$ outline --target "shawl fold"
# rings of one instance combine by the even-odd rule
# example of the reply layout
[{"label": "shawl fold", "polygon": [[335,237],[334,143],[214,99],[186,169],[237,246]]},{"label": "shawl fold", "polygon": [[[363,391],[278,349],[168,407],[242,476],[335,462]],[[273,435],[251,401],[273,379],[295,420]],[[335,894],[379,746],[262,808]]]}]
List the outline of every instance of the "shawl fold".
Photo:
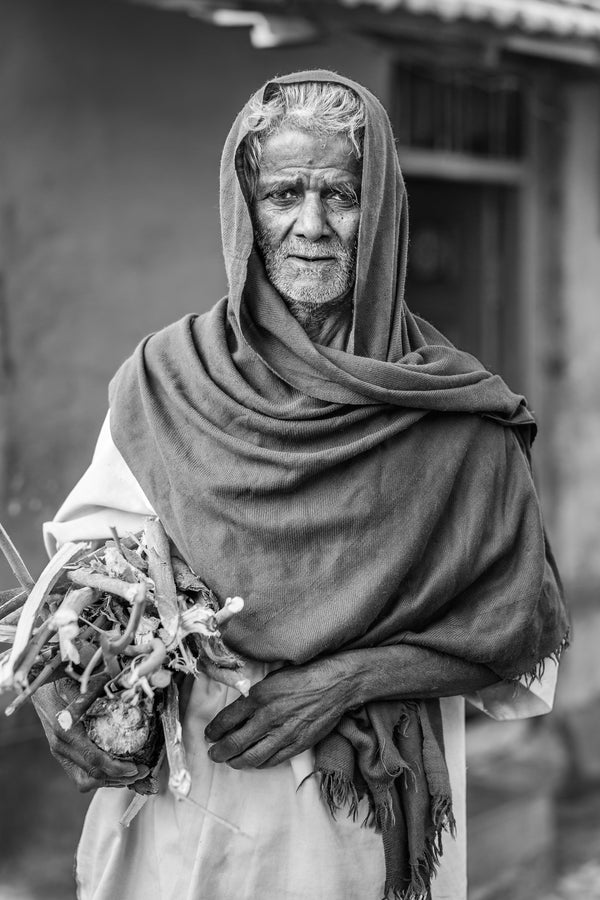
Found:
[{"label": "shawl fold", "polygon": [[[110,383],[112,437],[182,555],[220,597],[241,593],[247,605],[228,627],[228,641],[236,652],[258,660],[300,665],[333,654],[349,667],[355,655],[344,651],[408,644],[489,667],[501,680],[536,675],[545,658],[560,653],[569,627],[553,558],[548,549],[527,456],[536,426],[525,401],[471,356],[456,349],[431,326],[411,314],[403,301],[408,230],[406,194],[386,113],[370,91],[333,73],[314,70],[273,80],[260,91],[273,91],[280,82],[327,81],[345,84],[362,98],[366,111],[352,352],[312,343],[269,282],[254,246],[250,215],[238,174],[240,146],[246,133],[246,109],[240,113],[225,143],[221,169],[221,218],[229,294],[203,316],[189,316],[145,340]],[[382,831],[387,871],[386,896],[417,900],[430,896],[430,881],[441,852],[441,831],[453,828],[449,782],[444,757],[439,701],[407,702],[377,701],[344,713],[337,728],[316,747],[316,766],[328,806],[356,813],[358,798],[368,796],[371,812],[367,823]]]}]

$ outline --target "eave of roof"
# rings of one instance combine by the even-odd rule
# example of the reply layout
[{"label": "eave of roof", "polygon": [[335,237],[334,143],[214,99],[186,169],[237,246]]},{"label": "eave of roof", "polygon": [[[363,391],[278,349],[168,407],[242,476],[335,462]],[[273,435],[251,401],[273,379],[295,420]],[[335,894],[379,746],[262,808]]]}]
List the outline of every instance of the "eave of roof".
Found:
[{"label": "eave of roof", "polygon": [[[185,12],[194,17],[220,25],[249,25],[253,46],[262,47],[309,41],[317,34],[340,28],[369,32],[392,39],[417,33],[422,40],[425,31],[433,38],[483,39],[517,53],[585,66],[600,67],[600,0],[132,0],[137,3],[174,11]],[[274,28],[279,35],[265,34]]]},{"label": "eave of roof", "polygon": [[573,36],[590,39],[600,39],[600,2],[596,0],[337,0],[342,6],[356,8],[362,6],[376,7],[380,11],[404,10],[415,15],[432,15],[448,22],[463,20],[486,23],[502,29],[511,28],[530,33],[543,33],[562,37]]}]

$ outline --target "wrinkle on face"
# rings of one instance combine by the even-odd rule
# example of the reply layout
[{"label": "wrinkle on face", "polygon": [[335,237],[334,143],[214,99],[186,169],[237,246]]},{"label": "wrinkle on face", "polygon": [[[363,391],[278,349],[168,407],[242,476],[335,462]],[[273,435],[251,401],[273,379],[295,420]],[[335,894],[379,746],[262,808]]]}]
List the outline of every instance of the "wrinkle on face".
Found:
[{"label": "wrinkle on face", "polygon": [[267,276],[286,302],[292,313],[305,327],[322,332],[330,321],[351,315],[351,292],[354,284],[360,209],[361,166],[348,139],[340,135],[324,136],[288,129],[271,134],[264,142],[253,214],[256,242],[265,264]]}]

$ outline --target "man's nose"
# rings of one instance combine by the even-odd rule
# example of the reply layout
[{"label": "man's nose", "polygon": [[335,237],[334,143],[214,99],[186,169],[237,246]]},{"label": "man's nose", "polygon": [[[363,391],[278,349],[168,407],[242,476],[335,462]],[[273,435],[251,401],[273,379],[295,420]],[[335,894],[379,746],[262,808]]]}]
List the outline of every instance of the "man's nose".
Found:
[{"label": "man's nose", "polygon": [[293,231],[295,236],[304,238],[310,241],[316,241],[329,234],[330,230],[325,210],[322,203],[321,199],[318,195],[308,194],[304,198],[294,225]]}]

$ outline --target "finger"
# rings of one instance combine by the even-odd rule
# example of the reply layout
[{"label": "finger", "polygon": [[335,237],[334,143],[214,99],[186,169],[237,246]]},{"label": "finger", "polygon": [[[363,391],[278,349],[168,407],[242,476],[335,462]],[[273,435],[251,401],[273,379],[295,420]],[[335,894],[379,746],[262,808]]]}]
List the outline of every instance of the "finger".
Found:
[{"label": "finger", "polygon": [[111,756],[91,740],[83,724],[79,723],[68,730],[63,729],[56,721],[54,730],[50,738],[51,748],[87,772],[95,769],[102,773],[103,778],[111,777],[115,779],[137,776],[138,766],[132,761],[116,759]]},{"label": "finger", "polygon": [[57,679],[54,683],[56,693],[65,705],[72,701],[76,697],[78,696],[79,692],[77,685],[69,678],[63,678],[61,679]]},{"label": "finger", "polygon": [[280,764],[287,761],[299,753],[303,752],[303,748],[297,748],[293,746],[289,746],[280,749],[259,765],[258,768],[269,768]]},{"label": "finger", "polygon": [[56,754],[55,757],[60,764],[67,775],[75,784],[77,788],[80,792],[85,793],[103,786],[106,778],[97,778],[91,775],[79,767],[69,761],[61,760]]},{"label": "finger", "polygon": [[135,783],[135,780],[126,781],[128,780],[116,781],[105,780],[101,786],[107,788],[124,788],[131,784]]},{"label": "finger", "polygon": [[57,716],[70,696],[77,693],[77,688],[70,679],[64,679],[42,687],[34,699],[34,703],[48,741],[52,754],[81,791],[88,791],[103,786],[107,781],[128,784],[146,777],[149,771],[147,766],[138,766],[132,761],[115,759],[100,748],[90,739],[83,724],[79,723],[68,730],[62,729],[57,720]]},{"label": "finger", "polygon": [[100,788],[103,786],[103,782],[95,780],[83,773],[82,772],[81,776],[72,778],[74,779],[77,788],[80,793],[87,793]]},{"label": "finger", "polygon": [[147,773],[147,766],[138,766],[132,761],[115,759],[101,749],[89,739],[83,727],[81,729],[62,734],[52,733],[49,737],[50,748],[54,756],[64,765],[73,765],[97,779],[106,780],[136,779],[146,776],[140,775],[140,771]]},{"label": "finger", "polygon": [[128,787],[143,779],[147,776],[149,771],[146,766],[140,766],[138,774],[134,777],[114,779],[108,778],[96,769],[91,772],[85,772],[81,770],[77,777],[79,782],[91,786],[86,789],[96,789],[102,787]]},{"label": "finger", "polygon": [[237,728],[253,716],[256,710],[255,704],[250,697],[241,697],[221,710],[205,728],[205,738],[211,742],[219,740],[231,731]]},{"label": "finger", "polygon": [[248,748],[244,753],[227,761],[227,765],[235,769],[258,768],[267,768],[275,766],[287,761],[307,749],[296,741],[287,739],[281,732],[267,734],[265,739]]},{"label": "finger", "polygon": [[67,740],[63,740],[58,736],[53,736],[50,746],[53,753],[57,758],[61,758],[97,778],[104,780],[107,779],[138,778],[138,766],[130,761],[114,759],[95,745],[87,736],[84,730],[83,735],[69,736]]},{"label": "finger", "polygon": [[104,767],[94,766],[89,772],[94,778],[105,782],[117,783],[121,785],[128,786],[146,778],[150,771],[149,767],[144,765],[137,766],[126,763],[128,774],[126,775],[115,776],[107,773]]},{"label": "finger", "polygon": [[258,742],[244,751],[241,755],[231,758],[227,761],[227,765],[234,769],[261,768],[268,766],[270,761],[274,754],[281,751],[280,745],[275,735],[268,735],[266,738]]},{"label": "finger", "polygon": [[134,784],[141,780],[145,779],[149,773],[148,767],[144,766],[140,766],[136,777],[131,778],[111,779],[105,779],[103,783],[103,787],[126,787]]},{"label": "finger", "polygon": [[[132,761],[115,759],[107,753],[96,746],[93,742],[88,739],[86,734],[81,743],[79,748],[83,759],[83,768],[89,771],[92,768],[100,771],[103,778],[121,779],[126,778],[139,778],[139,767]],[[147,775],[147,767],[143,767]]]},{"label": "finger", "polygon": [[109,777],[113,779],[131,778],[137,776],[138,768],[134,763],[115,759],[97,746],[89,737],[83,724],[79,723],[68,730],[62,729],[57,720],[57,715],[64,707],[64,701],[77,691],[70,679],[62,679],[40,689],[43,693],[37,699],[35,704],[52,753],[64,767],[70,763],[85,772],[95,770],[101,774],[102,779]]},{"label": "finger", "polygon": [[127,764],[129,773],[127,776],[111,776],[100,766],[93,765],[83,768],[75,763],[70,759],[62,756],[60,752],[52,753],[68,775],[76,784],[80,791],[85,792],[105,786],[128,786],[146,778],[150,769],[144,765],[138,766]]},{"label": "finger", "polygon": [[235,757],[240,756],[260,741],[264,740],[269,734],[268,726],[258,717],[254,717],[238,729],[230,733],[214,744],[208,751],[209,758],[215,762],[226,762]]}]

